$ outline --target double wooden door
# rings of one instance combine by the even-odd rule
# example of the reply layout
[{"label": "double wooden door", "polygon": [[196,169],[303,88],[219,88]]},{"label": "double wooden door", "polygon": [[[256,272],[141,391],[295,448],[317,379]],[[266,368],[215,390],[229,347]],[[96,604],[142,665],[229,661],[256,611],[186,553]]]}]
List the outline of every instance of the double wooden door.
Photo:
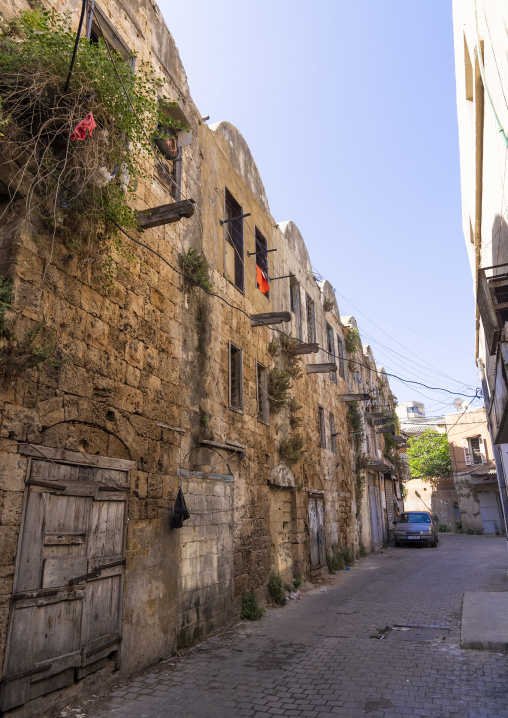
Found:
[{"label": "double wooden door", "polygon": [[326,552],[325,524],[324,515],[324,499],[320,496],[309,496],[308,510],[309,514],[310,557],[311,570],[325,566],[327,557]]},{"label": "double wooden door", "polygon": [[[90,457],[91,466],[67,462],[32,458],[28,472],[23,523],[19,541],[0,709],[7,710],[80,679],[97,669],[107,656],[119,649],[121,638],[121,606],[125,553],[126,502],[128,494],[128,468],[114,469],[108,465],[129,464],[133,462],[103,459],[106,466],[100,466],[100,457]],[[83,456],[41,447],[41,451],[70,459]]]}]

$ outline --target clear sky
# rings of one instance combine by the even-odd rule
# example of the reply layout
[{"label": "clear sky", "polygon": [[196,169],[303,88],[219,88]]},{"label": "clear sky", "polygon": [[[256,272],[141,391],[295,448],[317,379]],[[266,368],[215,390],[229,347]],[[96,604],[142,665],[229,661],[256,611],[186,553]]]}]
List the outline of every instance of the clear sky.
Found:
[{"label": "clear sky", "polygon": [[[294,220],[304,236],[314,268],[334,286],[341,314],[356,316],[364,343],[371,343],[377,362],[399,377],[474,395],[478,374],[474,361],[474,303],[472,283],[461,226],[460,185],[451,4],[450,0],[318,0],[312,3],[295,0],[214,0],[186,0],[185,4],[160,0],[159,5],[178,47],[188,77],[191,94],[202,115],[210,115],[210,123],[228,120],[240,130],[250,147],[265,186],[271,211],[276,221]],[[398,401],[417,400],[425,402],[428,416],[453,410],[454,396],[389,380]]]}]

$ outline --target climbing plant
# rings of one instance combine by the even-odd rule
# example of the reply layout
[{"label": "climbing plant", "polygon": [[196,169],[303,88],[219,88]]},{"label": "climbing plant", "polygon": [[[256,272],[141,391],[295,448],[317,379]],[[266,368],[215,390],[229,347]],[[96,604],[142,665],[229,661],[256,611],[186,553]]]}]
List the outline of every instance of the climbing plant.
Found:
[{"label": "climbing plant", "polygon": [[[0,23],[0,122],[3,134],[1,141],[10,196],[22,196],[26,203],[26,217],[31,221],[41,220],[53,234],[58,233],[69,246],[75,247],[87,242],[87,256],[96,258],[107,274],[111,275],[111,253],[122,248],[116,225],[129,229],[136,227],[136,214],[131,202],[138,182],[149,177],[154,152],[153,139],[159,125],[180,125],[163,116],[161,102],[176,104],[162,95],[163,81],[148,62],[137,61],[135,73],[132,69],[133,56],[128,61],[113,49],[108,48],[103,39],[93,44],[84,37],[79,41],[76,58],[68,90],[64,91],[74,48],[75,34],[68,14],[62,15],[36,4],[34,9],[22,12],[11,22]],[[97,126],[84,133],[84,139],[73,139],[75,127],[90,114]]]},{"label": "climbing plant", "polygon": [[452,475],[453,472],[447,434],[438,433],[435,429],[429,428],[424,431],[421,436],[409,439],[407,452],[411,474],[413,478],[419,477],[426,478]]},{"label": "climbing plant", "polygon": [[208,291],[213,290],[213,283],[210,279],[209,274],[209,269],[205,258],[202,253],[194,249],[190,249],[184,254],[178,255],[181,266],[188,282],[199,286]]},{"label": "climbing plant", "polygon": [[344,327],[345,341],[345,345],[346,349],[349,354],[353,354],[362,348],[361,339],[358,329],[351,327],[348,326]]}]

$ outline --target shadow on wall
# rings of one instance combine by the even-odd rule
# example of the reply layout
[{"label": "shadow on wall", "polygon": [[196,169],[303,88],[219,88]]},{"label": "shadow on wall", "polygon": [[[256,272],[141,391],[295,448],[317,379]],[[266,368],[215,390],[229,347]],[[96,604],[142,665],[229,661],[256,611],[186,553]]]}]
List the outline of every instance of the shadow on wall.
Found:
[{"label": "shadow on wall", "polygon": [[495,265],[504,263],[508,263],[508,225],[504,217],[498,214],[495,217],[492,228],[492,236],[491,245],[492,249],[491,260],[491,264]]}]

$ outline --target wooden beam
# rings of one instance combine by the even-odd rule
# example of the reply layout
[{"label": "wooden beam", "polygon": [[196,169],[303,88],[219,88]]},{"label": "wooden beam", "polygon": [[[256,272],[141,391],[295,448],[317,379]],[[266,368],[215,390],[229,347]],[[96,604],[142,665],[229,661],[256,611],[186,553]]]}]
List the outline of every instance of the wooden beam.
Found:
[{"label": "wooden beam", "polygon": [[201,440],[200,444],[206,447],[206,446],[223,449],[230,451],[237,452],[241,454],[245,454],[247,447],[239,444],[230,444],[222,443],[210,440]]},{"label": "wooden beam", "polygon": [[266,313],[251,315],[251,325],[252,327],[265,325],[269,325],[283,322],[287,322],[291,321],[291,312],[272,312],[270,313]]},{"label": "wooden beam", "polygon": [[171,203],[151,208],[137,213],[138,229],[147,229],[176,222],[183,218],[189,218],[194,214],[195,208],[195,204],[194,200],[190,199]]},{"label": "wooden beam", "polygon": [[325,373],[330,372],[337,371],[337,367],[336,363],[326,363],[322,364],[306,364],[306,370],[307,374],[318,373]]},{"label": "wooden beam", "polygon": [[382,412],[365,412],[364,414],[364,418],[367,419],[378,419],[383,417],[383,416]]},{"label": "wooden beam", "polygon": [[319,345],[316,343],[307,344],[309,343],[300,343],[289,349],[288,353],[291,355],[295,355],[316,353],[319,349]]},{"label": "wooden beam", "polygon": [[370,399],[369,394],[363,393],[361,394],[345,394],[339,396],[340,401],[345,402],[362,401],[366,401]]}]

